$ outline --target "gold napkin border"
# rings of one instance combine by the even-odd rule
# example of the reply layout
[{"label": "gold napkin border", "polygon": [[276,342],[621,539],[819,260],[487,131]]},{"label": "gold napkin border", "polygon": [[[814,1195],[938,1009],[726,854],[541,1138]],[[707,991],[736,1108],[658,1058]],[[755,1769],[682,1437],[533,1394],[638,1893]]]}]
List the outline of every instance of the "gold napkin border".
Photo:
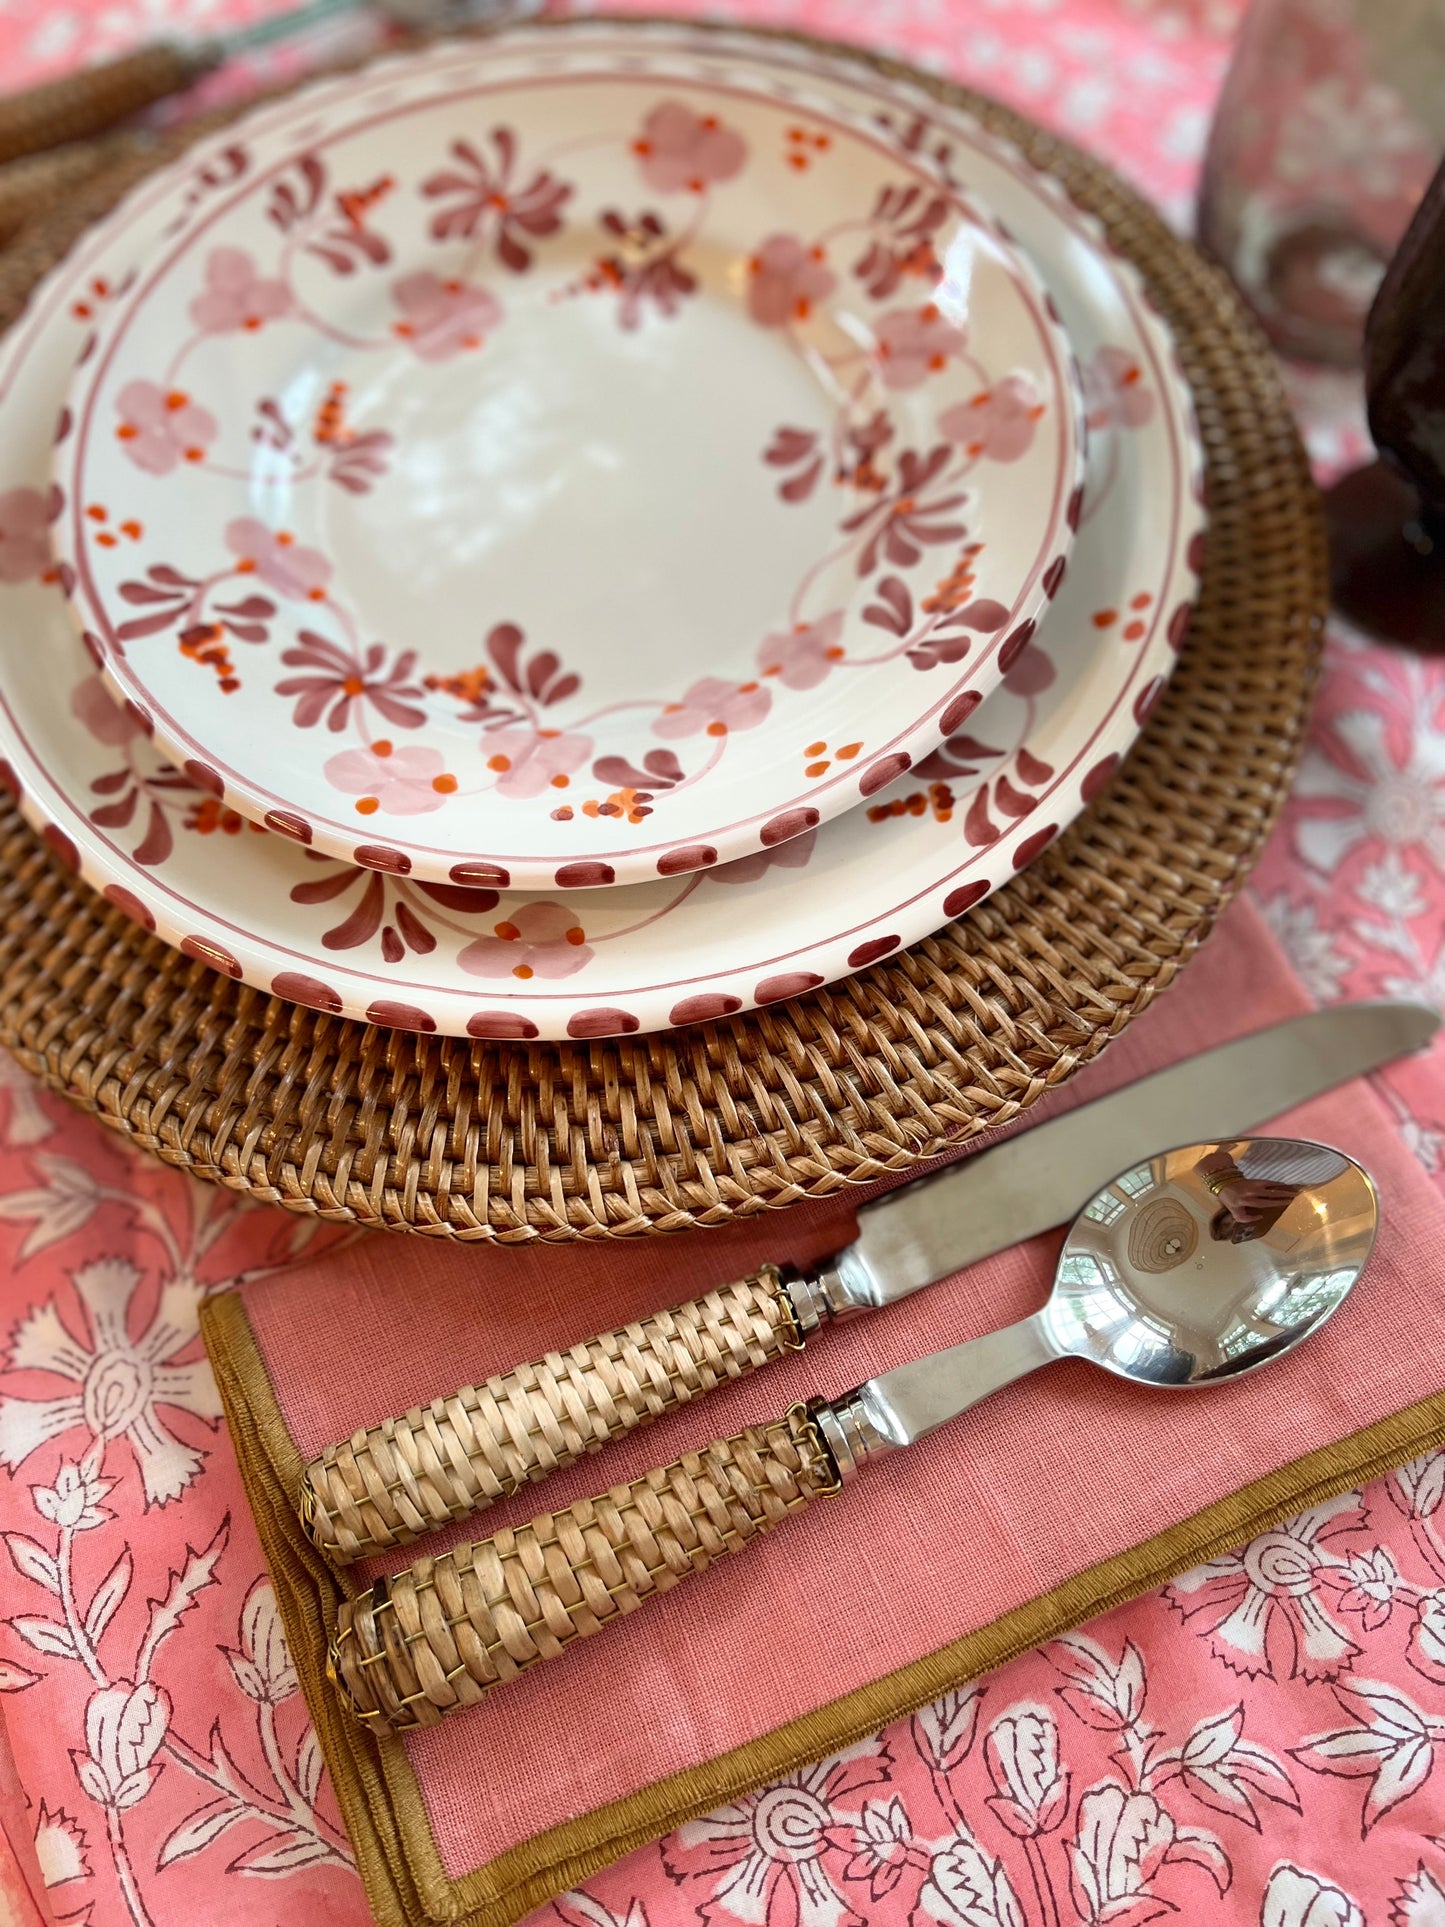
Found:
[{"label": "gold napkin border", "polygon": [[343,1711],[325,1675],[324,1656],[341,1600],[361,1590],[356,1579],[331,1567],[304,1536],[297,1511],[304,1462],[285,1424],[240,1295],[232,1291],[202,1304],[201,1324],[287,1635],[378,1927],[414,1927],[422,1919],[484,1927],[506,1927],[608,1863],[737,1797],[859,1740],[953,1689],[1252,1538],[1278,1522],[1445,1444],[1445,1391],[1329,1445],[1308,1453],[1125,1552],[1098,1563],[980,1629],[719,1757],[539,1834],[456,1880],[442,1867],[414,1771],[400,1739],[377,1740]]}]

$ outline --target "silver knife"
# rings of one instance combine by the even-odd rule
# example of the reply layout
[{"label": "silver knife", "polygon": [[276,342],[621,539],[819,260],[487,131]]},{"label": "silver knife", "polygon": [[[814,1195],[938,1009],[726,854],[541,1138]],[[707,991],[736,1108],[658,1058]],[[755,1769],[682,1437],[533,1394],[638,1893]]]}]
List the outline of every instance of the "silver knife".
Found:
[{"label": "silver knife", "polygon": [[1343,1005],[1291,1019],[1172,1065],[1105,1097],[1010,1137],[861,1205],[856,1239],[831,1259],[801,1274],[767,1264],[751,1277],[390,1419],[330,1447],[305,1469],[297,1504],[310,1535],[327,1555],[344,1564],[461,1519],[719,1385],[800,1347],[825,1322],[887,1305],[1057,1224],[1115,1173],[1174,1143],[1237,1138],[1319,1093],[1429,1044],[1441,1016],[1423,1004],[1380,1001]]}]

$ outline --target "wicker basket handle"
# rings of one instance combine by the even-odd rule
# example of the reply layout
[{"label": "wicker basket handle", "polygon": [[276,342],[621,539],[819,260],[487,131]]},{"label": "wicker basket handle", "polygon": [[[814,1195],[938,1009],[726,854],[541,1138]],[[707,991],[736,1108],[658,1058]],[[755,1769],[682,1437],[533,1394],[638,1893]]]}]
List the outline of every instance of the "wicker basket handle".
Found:
[{"label": "wicker basket handle", "polygon": [[768,1268],[686,1304],[579,1344],[371,1427],[327,1449],[304,1470],[299,1511],[317,1548],[340,1564],[406,1543],[451,1521],[461,1520],[665,1413],[802,1345],[798,1322],[777,1270]]},{"label": "wicker basket handle", "polygon": [[329,1675],[349,1710],[375,1731],[404,1731],[430,1725],[641,1605],[775,1526],[816,1498],[839,1489],[839,1478],[808,1408],[797,1406],[777,1422],[747,1429],[604,1495],[415,1565],[342,1605],[328,1660]]},{"label": "wicker basket handle", "polygon": [[189,86],[215,63],[215,53],[205,45],[192,48],[160,41],[105,63],[0,98],[0,163],[91,137]]}]

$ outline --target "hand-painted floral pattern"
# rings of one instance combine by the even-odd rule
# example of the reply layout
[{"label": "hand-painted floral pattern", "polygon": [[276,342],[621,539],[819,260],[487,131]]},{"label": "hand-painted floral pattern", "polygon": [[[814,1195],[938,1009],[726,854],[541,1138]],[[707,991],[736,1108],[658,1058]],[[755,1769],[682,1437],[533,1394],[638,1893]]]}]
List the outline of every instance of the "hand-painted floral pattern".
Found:
[{"label": "hand-painted floral pattern", "polygon": [[140,468],[155,475],[167,474],[181,462],[197,463],[203,460],[219,429],[216,418],[181,389],[163,389],[153,381],[131,380],[117,396],[119,420],[115,433],[130,459]]},{"label": "hand-painted floral pattern", "polygon": [[577,913],[564,904],[543,901],[527,903],[510,918],[497,924],[493,936],[476,939],[460,954],[463,967],[479,977],[513,977],[524,981],[531,978],[559,979],[571,976],[584,967],[592,955]]},{"label": "hand-painted floral pattern", "polygon": [[49,534],[50,515],[45,496],[36,489],[21,487],[0,491],[0,583],[22,583],[44,574],[51,565]]},{"label": "hand-painted floral pattern", "polygon": [[394,324],[393,332],[405,341],[423,361],[445,361],[461,351],[480,349],[488,331],[496,325],[501,315],[500,305],[488,289],[455,279],[445,280],[431,271],[419,271],[398,280],[391,291],[403,318]]},{"label": "hand-painted floral pattern", "polygon": [[446,771],[441,751],[424,743],[393,745],[388,739],[378,739],[364,748],[350,749],[328,759],[325,766],[328,779],[341,792],[357,798],[355,809],[364,816],[380,811],[402,816],[425,814],[440,808],[456,787],[455,778]]},{"label": "hand-painted floral pattern", "polygon": [[190,304],[191,319],[202,332],[219,334],[241,330],[254,331],[270,320],[275,320],[292,311],[292,296],[285,281],[262,274],[252,256],[242,250],[224,247],[213,250],[207,259],[204,290]]},{"label": "hand-painted floral pattern", "polygon": [[795,690],[812,688],[821,682],[844,653],[840,640],[844,619],[841,611],[834,611],[810,623],[799,624],[793,630],[766,637],[758,652],[758,666],[762,676],[775,676],[786,686]]},{"label": "hand-painted floral pattern", "polygon": [[[299,636],[253,598],[222,602],[216,556],[182,566],[144,556],[141,573],[111,581],[94,556],[167,521],[142,490],[143,516],[89,502],[89,420],[79,430],[60,557],[85,623],[172,762],[212,770],[238,808],[260,819],[277,806],[338,861],[354,855],[353,824],[328,791],[353,795],[362,814],[447,814],[407,861],[444,875],[469,853],[464,800],[541,805],[492,845],[553,853],[505,857],[509,875],[537,887],[570,865],[554,823],[606,819],[631,829],[657,814],[680,848],[748,848],[756,825],[837,810],[866,769],[862,727],[847,727],[848,753],[797,753],[823,733],[794,699],[841,671],[822,703],[832,709],[866,681],[884,706],[877,733],[899,748],[929,726],[930,700],[890,669],[956,667],[986,688],[998,682],[998,646],[976,640],[1042,607],[1044,573],[1070,541],[1061,483],[1075,467],[1066,354],[1026,269],[1000,251],[940,163],[917,142],[887,143],[865,116],[817,124],[784,87],[753,101],[724,89],[683,100],[661,84],[651,104],[613,109],[550,146],[526,124],[533,110],[519,97],[516,123],[446,140],[447,161],[350,180],[316,124],[272,170],[234,174],[235,197],[193,234],[180,212],[158,299],[176,338],[155,339],[132,300],[96,367],[109,367],[128,330],[138,364],[167,375],[118,374],[113,404],[130,462],[155,479],[190,464],[213,490],[234,574],[251,574],[282,599],[325,605]],[[352,377],[299,400],[281,361],[301,330],[358,358],[404,350],[435,368],[527,325],[525,303],[601,297],[627,332],[675,321],[698,306],[704,287],[828,375],[825,426],[769,428],[763,503],[818,504],[825,475],[840,488],[838,515],[798,572],[788,559],[754,641],[685,690],[621,683],[543,721],[582,681],[544,646],[529,661],[557,665],[546,690],[516,687],[511,707],[469,669],[422,676],[381,668],[398,644],[365,637],[398,622],[369,620],[344,531],[315,523],[316,477],[356,496],[389,491],[400,534],[418,492],[396,423],[378,423],[376,392]],[[819,204],[817,235],[770,229],[766,168],[830,171],[849,140],[880,174],[864,198]],[[637,769],[646,735],[713,739],[665,781],[623,779],[599,795],[562,796],[587,763]],[[585,271],[560,286],[534,276],[502,304],[491,262],[521,277],[564,224],[600,238]],[[1014,516],[976,502],[974,518],[999,534],[968,542],[966,477],[980,460],[1038,465],[1038,489],[1019,484]],[[971,284],[997,286],[962,328],[940,251],[966,225],[977,236]],[[264,372],[238,411],[219,395],[213,338],[260,334],[227,350]],[[717,195],[746,174],[759,241],[741,258],[729,218],[712,230]],[[885,649],[862,626],[873,576],[884,608],[906,593],[918,612]],[[643,840],[585,845],[612,880],[656,873]],[[756,729],[755,767],[780,772],[777,791],[744,781],[746,755],[727,740]],[[265,242],[219,244],[253,194]],[[238,662],[232,640],[272,647],[295,676]],[[325,720],[327,733],[355,737],[339,758],[289,736]],[[167,634],[205,675],[176,677],[169,647],[129,647]],[[398,264],[359,310],[347,285]],[[287,528],[254,511],[254,503],[291,500]],[[948,543],[959,552],[937,581],[926,551]],[[392,731],[418,732],[382,773]],[[99,807],[109,813],[139,807],[131,787]],[[1002,602],[975,587],[997,573]],[[660,199],[637,209],[631,185]]]},{"label": "hand-painted floral pattern", "polygon": [[297,545],[286,531],[276,531],[256,518],[240,518],[227,525],[224,541],[235,558],[234,568],[241,573],[253,573],[279,594],[295,599],[322,600],[332,573],[331,563],[319,551]]},{"label": "hand-painted floral pattern", "polygon": [[939,431],[962,445],[966,451],[996,461],[1014,461],[1024,454],[1030,445],[1044,410],[1036,391],[1028,378],[1010,374],[996,385],[939,416]]},{"label": "hand-painted floral pattern", "polygon": [[693,683],[684,693],[680,702],[666,706],[653,723],[655,733],[667,739],[680,739],[701,733],[716,739],[726,737],[730,732],[755,727],[768,714],[772,699],[768,689],[757,682],[735,683],[714,677],[704,677]]},{"label": "hand-painted floral pattern", "polygon": [[732,179],[742,168],[747,152],[742,138],[712,115],[700,115],[679,101],[664,101],[649,112],[633,145],[645,184],[655,192],[667,193],[685,190],[700,194],[705,188]]},{"label": "hand-painted floral pattern", "polygon": [[829,294],[837,283],[821,247],[807,245],[794,235],[778,234],[767,239],[748,263],[748,308],[753,319],[764,327],[780,327],[809,318],[815,303]]}]

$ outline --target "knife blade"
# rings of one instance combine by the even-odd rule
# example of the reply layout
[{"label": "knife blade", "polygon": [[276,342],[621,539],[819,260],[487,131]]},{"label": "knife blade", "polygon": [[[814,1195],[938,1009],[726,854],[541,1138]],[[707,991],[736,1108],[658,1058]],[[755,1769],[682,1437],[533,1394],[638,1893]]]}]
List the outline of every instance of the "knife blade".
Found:
[{"label": "knife blade", "polygon": [[859,1208],[859,1236],[815,1275],[788,1283],[798,1299],[821,1294],[823,1313],[888,1305],[983,1258],[1055,1226],[1114,1173],[1176,1143],[1240,1137],[1308,1099],[1429,1044],[1442,1022],[1439,1012],[1421,1003],[1381,1000],[1342,1005],[1292,1018],[1186,1059],[1081,1107],[988,1146],[957,1164],[901,1186]]},{"label": "knife blade", "polygon": [[1196,1055],[1082,1107],[979,1149],[975,1155],[860,1206],[855,1241],[823,1264],[798,1274],[767,1263],[750,1277],[432,1401],[326,1448],[304,1471],[298,1502],[307,1530],[319,1548],[340,1564],[394,1547],[478,1511],[727,1381],[782,1357],[826,1321],[887,1304],[1058,1223],[1117,1172],[1173,1144],[1237,1138],[1306,1099],[1430,1042],[1441,1020],[1431,1008],[1411,1003],[1360,1003],[1299,1017]]}]

